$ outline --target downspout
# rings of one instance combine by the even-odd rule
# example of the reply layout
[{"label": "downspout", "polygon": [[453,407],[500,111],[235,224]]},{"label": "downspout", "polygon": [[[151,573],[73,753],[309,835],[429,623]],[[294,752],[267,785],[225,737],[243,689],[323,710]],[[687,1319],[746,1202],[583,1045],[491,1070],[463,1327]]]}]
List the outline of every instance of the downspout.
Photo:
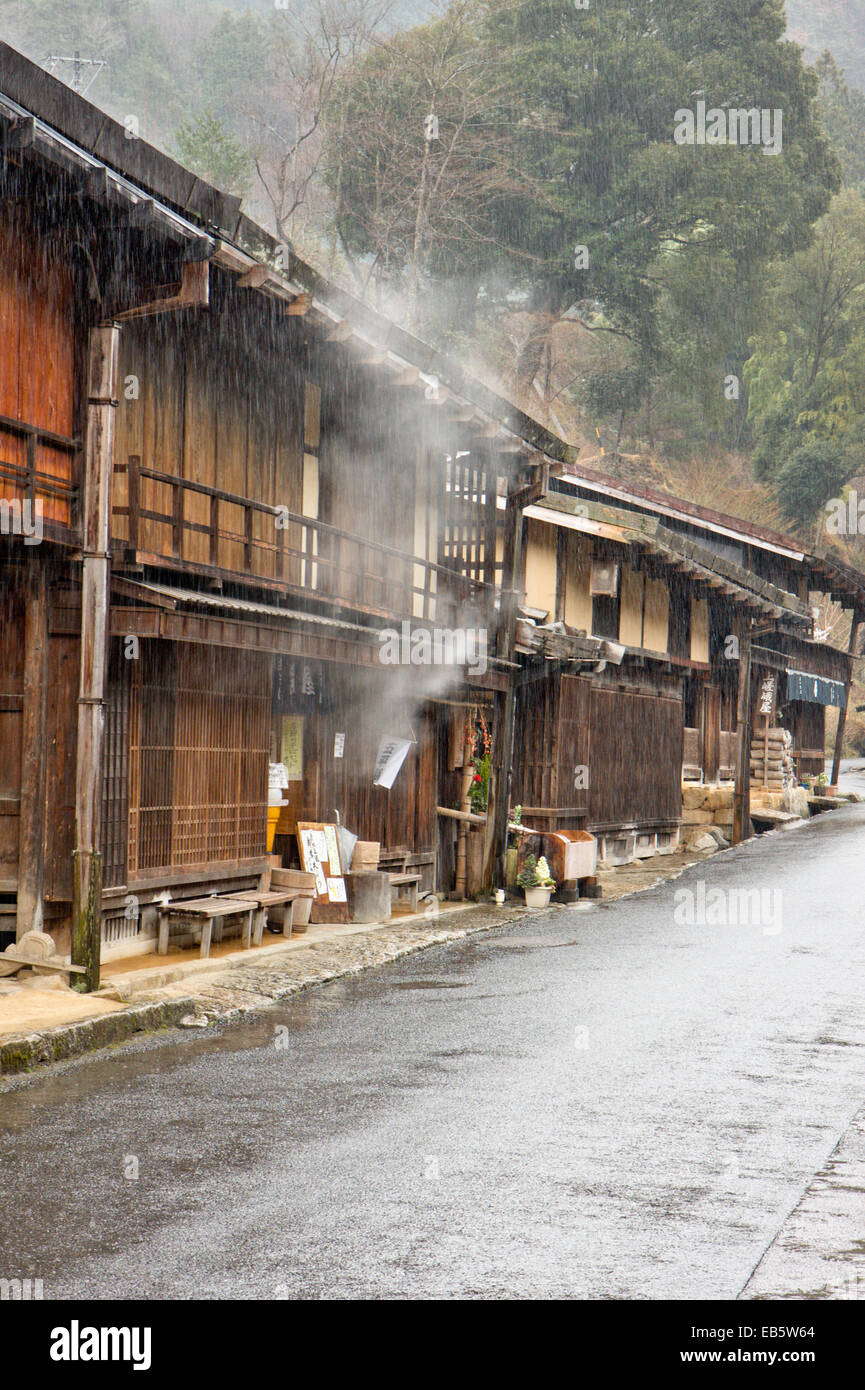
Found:
[{"label": "downspout", "polygon": [[108,623],[110,498],[116,407],[116,381],[120,329],[113,323],[92,328],[89,335],[87,424],[82,486],[82,586],[75,800],[75,844],[73,859],[72,962],[85,967],[84,984],[88,992],[99,988],[101,935],[102,861],[102,796],[106,666]]}]

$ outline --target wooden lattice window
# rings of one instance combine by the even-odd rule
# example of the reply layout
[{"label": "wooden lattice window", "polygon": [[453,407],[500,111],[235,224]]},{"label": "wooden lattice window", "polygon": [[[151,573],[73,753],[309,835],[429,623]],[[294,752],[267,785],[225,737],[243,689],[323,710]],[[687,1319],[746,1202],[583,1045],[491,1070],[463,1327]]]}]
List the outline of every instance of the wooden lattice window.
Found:
[{"label": "wooden lattice window", "polygon": [[262,856],[266,850],[266,804],[271,695],[271,657],[192,644],[141,643],[141,659],[133,673],[131,746],[129,874],[237,861]]},{"label": "wooden lattice window", "polygon": [[445,460],[444,479],[443,522],[439,563],[469,578],[493,584],[496,579],[496,544],[498,479],[490,468],[483,466],[470,456],[459,456]]}]

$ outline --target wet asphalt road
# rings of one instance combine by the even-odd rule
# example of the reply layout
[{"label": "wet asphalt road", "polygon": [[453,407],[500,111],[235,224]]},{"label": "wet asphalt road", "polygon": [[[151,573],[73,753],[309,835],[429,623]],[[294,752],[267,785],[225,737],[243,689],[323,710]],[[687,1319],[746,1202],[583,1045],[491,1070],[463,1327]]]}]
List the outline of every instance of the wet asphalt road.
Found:
[{"label": "wet asphalt road", "polygon": [[[218,1035],[181,1036],[80,1063],[0,1097],[0,1275],[43,1278],[46,1298],[608,1297],[633,1299],[734,1298],[865,1098],[865,804],[722,854],[668,885],[610,907],[564,910],[311,991],[256,1021]],[[720,887],[780,890],[783,917],[749,925],[699,926],[675,921],[676,892]]]}]

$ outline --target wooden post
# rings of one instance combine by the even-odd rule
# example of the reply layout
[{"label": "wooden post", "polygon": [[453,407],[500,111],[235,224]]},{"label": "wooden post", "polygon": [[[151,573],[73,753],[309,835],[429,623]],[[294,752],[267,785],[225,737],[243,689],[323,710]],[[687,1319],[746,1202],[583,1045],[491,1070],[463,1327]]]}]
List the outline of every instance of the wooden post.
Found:
[{"label": "wooden post", "polygon": [[[507,692],[495,692],[494,731],[488,802],[488,817],[485,837],[483,878],[485,886],[505,887],[507,848],[507,830],[512,772],[516,682],[517,671],[510,670]],[[498,655],[509,662],[513,658],[518,597],[517,586],[520,580],[523,527],[523,508],[517,504],[512,510],[511,524],[506,528],[502,573],[500,638],[498,646]]]},{"label": "wooden post", "polygon": [[130,455],[128,460],[127,473],[128,520],[129,540],[130,547],[134,552],[139,548],[140,532],[140,457],[136,455]]},{"label": "wooden post", "polygon": [[16,928],[17,940],[29,931],[41,931],[43,925],[46,780],[46,716],[47,668],[47,581],[45,564],[35,557],[27,575],[25,597],[22,744]]},{"label": "wooden post", "polygon": [[854,610],[848,649],[848,676],[845,686],[843,705],[840,707],[835,740],[831,780],[831,785],[837,786],[840,770],[848,709],[850,688],[853,675],[853,661],[863,622],[863,616],[859,611]]},{"label": "wooden post", "polygon": [[[467,857],[468,823],[461,819],[458,828],[455,887],[456,899],[465,900],[467,881]],[[474,770],[474,766],[469,754],[466,740],[464,738],[463,755],[463,770],[460,805],[460,811],[471,812],[470,794]]]},{"label": "wooden post", "polygon": [[75,803],[75,847],[73,857],[72,961],[85,967],[85,987],[91,991],[98,988],[100,969],[102,872],[101,840],[105,682],[108,628],[110,488],[116,404],[115,396],[119,333],[116,325],[95,327],[90,332],[86,447],[83,460],[82,515],[83,541],[80,675]]},{"label": "wooden post", "polygon": [[739,660],[737,714],[737,729],[738,737],[734,797],[734,813],[732,839],[734,845],[747,838],[750,832],[750,742],[751,708],[750,692],[751,678],[751,614],[745,614],[739,621]]}]

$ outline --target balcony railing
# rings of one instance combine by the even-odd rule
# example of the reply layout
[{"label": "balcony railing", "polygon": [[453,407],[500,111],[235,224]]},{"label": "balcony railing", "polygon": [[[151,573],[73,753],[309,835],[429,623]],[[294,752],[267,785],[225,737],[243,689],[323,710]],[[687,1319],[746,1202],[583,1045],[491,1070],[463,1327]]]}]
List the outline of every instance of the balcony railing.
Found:
[{"label": "balcony railing", "polygon": [[[450,625],[466,621],[466,610],[474,606],[490,617],[492,589],[486,584],[434,563],[340,529],[319,520],[150,468],[133,455],[125,464],[115,464],[117,502],[112,507],[112,540],[126,545],[140,562],[230,578],[244,583],[320,599],[368,616],[430,621]],[[121,500],[125,475],[125,505]]]},{"label": "balcony railing", "polygon": [[41,507],[44,521],[65,529],[72,529],[77,523],[77,509],[78,489],[75,462],[81,446],[79,441],[10,417],[0,415],[0,497]]}]

